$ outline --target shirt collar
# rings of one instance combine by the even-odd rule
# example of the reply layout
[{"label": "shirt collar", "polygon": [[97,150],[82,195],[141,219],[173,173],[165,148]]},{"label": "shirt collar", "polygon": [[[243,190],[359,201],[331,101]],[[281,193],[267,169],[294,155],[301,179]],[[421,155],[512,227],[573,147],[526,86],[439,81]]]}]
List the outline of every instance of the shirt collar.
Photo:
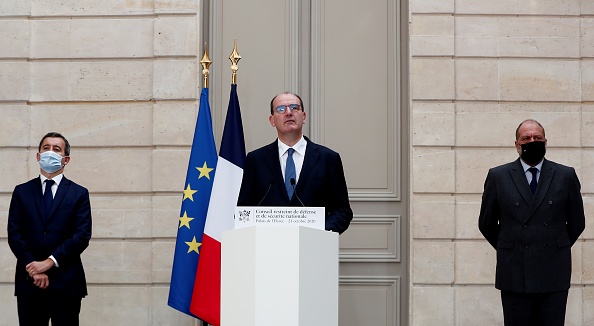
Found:
[{"label": "shirt collar", "polygon": [[[304,157],[305,151],[307,144],[307,142],[303,136],[302,136],[300,140],[293,146],[292,147],[297,153]],[[290,147],[282,142],[280,139],[278,139],[279,157],[283,155]]]},{"label": "shirt collar", "polygon": [[[520,161],[523,167],[524,172],[526,173],[531,166],[526,163],[521,159],[520,160]],[[544,160],[544,157],[538,164],[534,166],[539,171],[541,171]]]},{"label": "shirt collar", "polygon": [[[60,174],[55,176],[50,180],[53,180],[58,187],[60,183],[63,178],[63,174]],[[42,185],[48,178],[46,177],[42,174],[39,175],[41,180]]]}]

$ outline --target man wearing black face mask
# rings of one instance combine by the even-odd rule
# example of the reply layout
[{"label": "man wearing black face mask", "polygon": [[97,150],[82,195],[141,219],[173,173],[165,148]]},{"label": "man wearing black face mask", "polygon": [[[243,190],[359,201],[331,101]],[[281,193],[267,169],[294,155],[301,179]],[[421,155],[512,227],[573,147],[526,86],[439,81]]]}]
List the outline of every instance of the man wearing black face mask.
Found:
[{"label": "man wearing black face mask", "polygon": [[585,219],[579,181],[574,169],[545,159],[546,145],[545,130],[539,122],[530,119],[522,122],[517,128],[515,145],[520,158],[513,162],[490,169],[485,182],[478,224],[480,231],[497,252],[497,261],[495,287],[501,291],[505,326],[518,325],[560,326],[564,325],[566,306],[571,274],[571,247],[585,228]]}]

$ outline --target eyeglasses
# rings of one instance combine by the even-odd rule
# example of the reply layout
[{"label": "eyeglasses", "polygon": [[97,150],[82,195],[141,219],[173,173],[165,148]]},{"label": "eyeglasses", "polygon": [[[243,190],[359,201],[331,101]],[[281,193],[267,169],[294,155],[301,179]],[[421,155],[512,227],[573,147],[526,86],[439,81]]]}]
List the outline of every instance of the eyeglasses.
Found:
[{"label": "eyeglasses", "polygon": [[289,112],[297,111],[301,111],[302,109],[300,105],[298,104],[291,104],[289,105],[280,105],[275,108],[275,111],[281,114],[285,113],[285,112],[287,108],[291,111]]}]

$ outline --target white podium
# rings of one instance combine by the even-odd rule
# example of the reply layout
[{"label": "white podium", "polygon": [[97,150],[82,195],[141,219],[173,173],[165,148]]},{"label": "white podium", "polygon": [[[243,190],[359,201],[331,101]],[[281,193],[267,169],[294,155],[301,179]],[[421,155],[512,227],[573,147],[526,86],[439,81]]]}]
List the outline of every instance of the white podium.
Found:
[{"label": "white podium", "polygon": [[221,283],[221,326],[338,326],[338,234],[331,232],[300,226],[255,226],[223,232],[222,240]]}]

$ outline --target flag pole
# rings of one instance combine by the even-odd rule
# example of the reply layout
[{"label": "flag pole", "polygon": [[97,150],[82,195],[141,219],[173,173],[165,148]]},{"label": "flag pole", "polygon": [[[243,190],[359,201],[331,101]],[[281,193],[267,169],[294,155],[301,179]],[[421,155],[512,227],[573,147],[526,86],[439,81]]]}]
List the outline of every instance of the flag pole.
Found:
[{"label": "flag pole", "polygon": [[[204,49],[204,53],[202,58],[200,62],[202,66],[203,82],[203,86],[204,88],[208,88],[208,87],[209,68],[213,61],[209,58],[206,44],[205,43]],[[206,322],[200,319],[200,326],[208,326],[210,325]]]},{"label": "flag pole", "polygon": [[236,78],[238,67],[238,62],[241,58],[237,50],[237,43],[235,38],[234,41],[234,46],[233,51],[229,57],[229,59],[232,63],[231,67],[232,73],[232,84],[236,84]]}]

